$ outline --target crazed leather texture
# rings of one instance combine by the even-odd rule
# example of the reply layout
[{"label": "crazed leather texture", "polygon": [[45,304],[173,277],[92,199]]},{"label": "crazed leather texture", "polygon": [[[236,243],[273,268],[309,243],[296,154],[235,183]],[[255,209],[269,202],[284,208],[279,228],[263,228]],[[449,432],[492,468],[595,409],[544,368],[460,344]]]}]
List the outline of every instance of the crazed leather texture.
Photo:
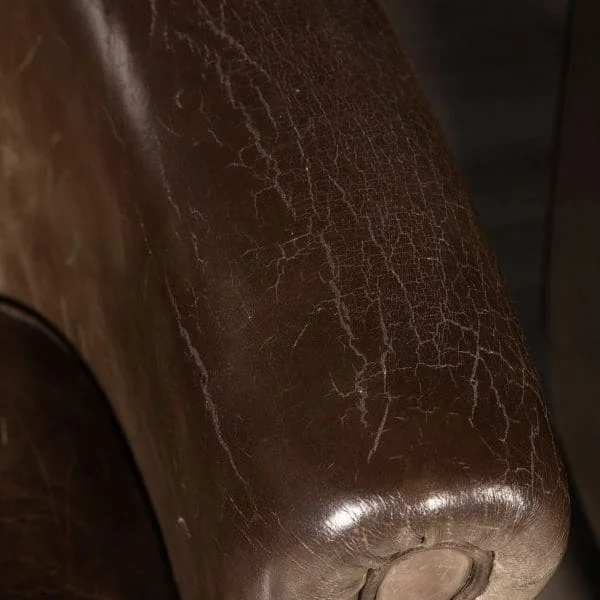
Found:
[{"label": "crazed leather texture", "polygon": [[371,0],[240,1],[6,0],[0,4],[0,291],[31,305],[58,326],[84,356],[108,396],[135,455],[156,510],[182,597],[186,600],[351,599],[374,597],[372,584],[395,558],[423,548],[456,547],[491,560],[491,573],[479,588],[466,586],[459,598],[533,598],[554,569],[564,549],[568,511],[563,475],[535,375],[501,279],[432,116],[380,7]]}]

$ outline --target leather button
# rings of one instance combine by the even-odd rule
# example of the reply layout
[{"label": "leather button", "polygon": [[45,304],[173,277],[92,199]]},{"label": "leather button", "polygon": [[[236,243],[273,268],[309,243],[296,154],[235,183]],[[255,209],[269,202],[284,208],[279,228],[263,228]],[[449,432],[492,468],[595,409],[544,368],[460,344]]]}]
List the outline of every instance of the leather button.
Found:
[{"label": "leather button", "polygon": [[451,600],[462,590],[468,581],[472,568],[472,560],[465,554],[459,550],[447,548],[440,548],[424,551],[411,553],[392,565],[380,586],[376,600]]}]

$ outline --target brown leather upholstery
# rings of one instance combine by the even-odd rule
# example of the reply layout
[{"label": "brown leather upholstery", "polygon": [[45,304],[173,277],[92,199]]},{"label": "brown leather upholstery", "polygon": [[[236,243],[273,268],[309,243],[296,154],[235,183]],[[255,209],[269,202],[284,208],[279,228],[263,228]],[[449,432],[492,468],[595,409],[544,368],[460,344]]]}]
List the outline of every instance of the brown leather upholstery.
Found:
[{"label": "brown leather upholstery", "polygon": [[151,510],[134,468],[132,459],[104,398],[82,367],[77,357],[37,318],[16,307],[3,304],[0,317],[0,597],[4,600],[31,598],[82,600],[101,597],[116,600],[151,598],[173,600],[177,597]]},{"label": "brown leather upholstery", "polygon": [[[419,593],[423,569],[440,580],[430,593],[461,599],[533,598],[551,574],[565,548],[568,508],[563,475],[534,372],[500,276],[439,133],[385,17],[373,0],[160,1],[114,0],[6,0],[0,4],[0,291],[27,303],[51,320],[82,353],[104,390],[129,441],[157,513],[182,599],[388,600],[395,594]],[[445,561],[460,590],[450,590],[440,563]]]}]

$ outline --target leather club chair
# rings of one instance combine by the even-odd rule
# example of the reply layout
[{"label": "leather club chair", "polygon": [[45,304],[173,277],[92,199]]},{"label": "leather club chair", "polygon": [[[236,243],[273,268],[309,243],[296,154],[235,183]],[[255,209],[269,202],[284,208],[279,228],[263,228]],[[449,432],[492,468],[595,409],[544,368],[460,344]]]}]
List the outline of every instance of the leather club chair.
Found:
[{"label": "leather club chair", "polygon": [[219,600],[450,600],[533,599],[551,575],[565,548],[569,510],[564,477],[535,373],[503,283],[435,121],[380,7],[372,0],[3,0],[0,4],[0,292],[4,298],[0,319],[0,597]]}]

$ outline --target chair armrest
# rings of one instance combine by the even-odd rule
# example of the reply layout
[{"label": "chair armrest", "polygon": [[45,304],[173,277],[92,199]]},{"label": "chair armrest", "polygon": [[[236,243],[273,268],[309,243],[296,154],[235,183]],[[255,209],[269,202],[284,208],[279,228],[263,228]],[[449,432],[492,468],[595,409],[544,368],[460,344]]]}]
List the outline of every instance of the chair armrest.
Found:
[{"label": "chair armrest", "polygon": [[410,598],[533,598],[554,570],[565,546],[568,512],[564,478],[535,374],[500,276],[427,104],[380,8],[371,0],[268,0],[260,2],[71,0],[53,3],[20,0],[0,6],[0,100],[2,159],[0,183],[2,291],[30,304],[54,322],[81,351],[106,392],[129,441],[153,501],[183,599],[391,599],[399,588]]}]

